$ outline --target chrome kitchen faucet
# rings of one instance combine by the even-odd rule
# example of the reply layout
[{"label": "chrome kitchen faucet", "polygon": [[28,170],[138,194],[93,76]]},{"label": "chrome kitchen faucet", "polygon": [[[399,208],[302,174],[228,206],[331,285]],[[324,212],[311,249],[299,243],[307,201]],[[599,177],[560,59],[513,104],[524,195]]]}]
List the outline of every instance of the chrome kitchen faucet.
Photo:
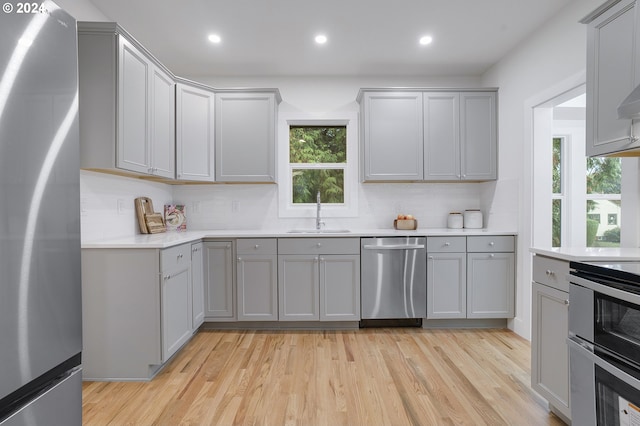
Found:
[{"label": "chrome kitchen faucet", "polygon": [[322,225],[325,223],[320,219],[321,203],[321,199],[320,190],[319,192],[318,190],[316,200],[317,198],[317,206],[316,225],[316,230],[320,230]]}]

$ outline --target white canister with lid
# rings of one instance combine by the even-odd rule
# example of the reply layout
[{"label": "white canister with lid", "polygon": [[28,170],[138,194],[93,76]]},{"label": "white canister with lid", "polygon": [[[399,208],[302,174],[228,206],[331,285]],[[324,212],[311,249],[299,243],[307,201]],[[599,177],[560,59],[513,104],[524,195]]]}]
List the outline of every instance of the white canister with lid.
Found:
[{"label": "white canister with lid", "polygon": [[452,212],[448,214],[447,224],[448,228],[457,229],[463,228],[463,217],[462,213],[458,212]]},{"label": "white canister with lid", "polygon": [[483,216],[481,210],[477,209],[469,209],[464,211],[464,227],[467,228],[474,229],[472,228],[478,229],[483,227]]}]

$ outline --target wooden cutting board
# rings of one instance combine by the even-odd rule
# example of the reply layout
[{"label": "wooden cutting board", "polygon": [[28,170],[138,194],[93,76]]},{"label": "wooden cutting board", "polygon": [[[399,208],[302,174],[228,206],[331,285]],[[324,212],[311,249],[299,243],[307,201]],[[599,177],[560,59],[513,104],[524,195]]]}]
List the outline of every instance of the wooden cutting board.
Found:
[{"label": "wooden cutting board", "polygon": [[162,213],[156,213],[153,208],[152,200],[147,197],[139,197],[134,200],[134,202],[138,221],[141,233],[145,234],[166,232],[166,227]]}]

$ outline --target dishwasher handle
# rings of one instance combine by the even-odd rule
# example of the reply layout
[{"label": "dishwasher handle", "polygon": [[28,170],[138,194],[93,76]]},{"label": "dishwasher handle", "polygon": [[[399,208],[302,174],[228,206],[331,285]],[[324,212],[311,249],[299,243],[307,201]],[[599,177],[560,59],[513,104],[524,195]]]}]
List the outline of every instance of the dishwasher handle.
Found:
[{"label": "dishwasher handle", "polygon": [[396,245],[365,245],[361,248],[371,250],[411,250],[424,249],[426,245],[416,244],[400,244]]}]

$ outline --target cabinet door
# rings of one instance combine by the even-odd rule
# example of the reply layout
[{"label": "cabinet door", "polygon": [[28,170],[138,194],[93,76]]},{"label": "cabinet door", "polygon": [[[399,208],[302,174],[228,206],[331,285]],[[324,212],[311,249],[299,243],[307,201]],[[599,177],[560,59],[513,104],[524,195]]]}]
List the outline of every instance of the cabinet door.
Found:
[{"label": "cabinet door", "polygon": [[319,262],[320,270],[320,321],[360,321],[360,255],[322,255]]},{"label": "cabinet door", "polygon": [[151,64],[142,53],[137,50],[132,44],[123,37],[119,37],[118,86],[118,134],[116,159],[116,166],[123,169],[147,174],[151,172],[149,145],[149,120],[147,104],[149,99],[149,80]]},{"label": "cabinet door", "polygon": [[432,319],[455,318],[466,318],[467,311],[466,268],[466,253],[446,253],[429,253],[427,257],[427,318]]},{"label": "cabinet door", "polygon": [[203,243],[197,243],[191,245],[191,259],[192,305],[192,330],[195,331],[204,321],[204,272],[203,249]]},{"label": "cabinet door", "polygon": [[460,93],[436,93],[423,93],[424,127],[424,180],[457,180],[461,179],[460,166],[460,125],[459,120],[460,112]]},{"label": "cabinet door", "polygon": [[461,179],[466,180],[491,180],[497,178],[497,131],[496,92],[462,92],[460,96],[460,132],[461,154]]},{"label": "cabinet door", "polygon": [[364,118],[363,122],[364,146],[364,180],[423,180],[423,130],[422,93],[408,92],[390,92],[388,93],[365,93],[363,101]]},{"label": "cabinet door", "polygon": [[162,361],[166,362],[183,344],[187,342],[192,335],[192,325],[190,291],[191,281],[190,268],[187,264],[183,269],[173,271],[162,276],[162,290],[161,292],[162,304],[161,322],[162,326]]},{"label": "cabinet door", "polygon": [[300,321],[319,320],[319,257],[315,255],[284,255],[278,257],[278,305],[280,321]]},{"label": "cabinet door", "polygon": [[172,77],[167,74],[154,65],[151,69],[151,90],[150,115],[150,130],[151,174],[169,178],[175,178],[175,84]]},{"label": "cabinet door", "polygon": [[211,181],[215,180],[214,171],[214,98],[214,93],[180,83],[176,87],[176,147],[177,179],[203,181]]},{"label": "cabinet door", "polygon": [[277,260],[277,255],[239,255],[237,261],[237,283],[238,317],[239,321],[278,321]]},{"label": "cabinet door", "polygon": [[515,284],[514,259],[514,253],[467,253],[467,318],[512,318],[514,314],[514,288]]},{"label": "cabinet door", "polygon": [[235,319],[235,315],[233,265],[233,248],[231,240],[221,242],[204,242],[205,284],[205,318],[213,320],[231,320]]},{"label": "cabinet door", "polygon": [[531,348],[532,354],[531,375],[532,387],[563,414],[570,419],[569,355],[566,341],[568,337],[568,318],[569,294],[535,282],[532,287],[532,337]]},{"label": "cabinet door", "polygon": [[626,97],[640,81],[636,73],[640,72],[635,65],[635,61],[640,60],[638,49],[635,9],[636,2],[631,0],[623,0],[590,23],[587,32],[587,119],[586,123],[587,155],[592,156],[615,152],[640,146],[640,142],[631,140],[631,120],[620,120],[617,116],[617,108]]},{"label": "cabinet door", "polygon": [[216,152],[216,180],[231,182],[275,182],[275,95],[271,93],[217,93],[216,98],[216,136],[215,140]]}]

